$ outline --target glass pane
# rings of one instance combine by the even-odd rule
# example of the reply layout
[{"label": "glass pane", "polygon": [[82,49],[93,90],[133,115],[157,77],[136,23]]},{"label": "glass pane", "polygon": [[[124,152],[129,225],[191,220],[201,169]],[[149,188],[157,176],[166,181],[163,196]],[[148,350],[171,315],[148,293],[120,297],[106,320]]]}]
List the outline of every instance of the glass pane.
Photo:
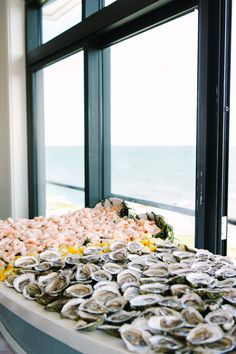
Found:
[{"label": "glass pane", "polygon": [[57,36],[68,29],[72,27],[81,21],[82,17],[82,9],[81,0],[49,0],[42,8],[42,42],[44,43]]},{"label": "glass pane", "polygon": [[105,6],[111,5],[110,4],[115,2],[116,1],[118,0],[105,0]]},{"label": "glass pane", "polygon": [[[192,13],[136,36],[111,47],[111,161],[111,192],[115,194],[145,200],[163,203],[190,209],[194,212],[195,206],[195,174],[196,152],[196,111],[197,89],[197,48],[198,14],[196,10]],[[192,243],[194,238],[194,225],[188,236]]]},{"label": "glass pane", "polygon": [[[83,53],[80,52],[45,68],[37,73],[38,97],[38,115],[40,111],[45,125],[41,129],[43,135],[42,140],[44,144],[43,148],[45,153],[43,163],[45,162],[43,174],[46,181],[46,213],[49,214],[59,210],[63,212],[69,208],[73,209],[79,206],[84,206],[84,192],[76,190],[76,188],[84,189],[84,109],[83,104],[84,100],[83,79]],[[42,90],[42,100],[39,99],[40,86]],[[39,115],[38,120],[41,120]],[[72,187],[73,189],[65,187]]]},{"label": "glass pane", "polygon": [[236,103],[234,99],[236,92],[236,35],[236,5],[233,1],[232,28],[232,36],[231,59],[231,88],[230,119],[230,138],[229,161],[229,175],[228,198],[228,214],[229,218],[228,231],[228,251],[227,249],[229,255],[236,256],[236,199],[236,141],[235,137],[236,127]]}]

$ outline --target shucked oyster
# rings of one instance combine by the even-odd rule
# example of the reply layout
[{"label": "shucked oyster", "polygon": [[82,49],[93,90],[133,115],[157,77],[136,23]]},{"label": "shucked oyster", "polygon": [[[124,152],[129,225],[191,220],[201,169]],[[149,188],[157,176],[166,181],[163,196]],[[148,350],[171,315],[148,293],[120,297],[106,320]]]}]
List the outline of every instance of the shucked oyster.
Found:
[{"label": "shucked oyster", "polygon": [[56,277],[46,286],[45,291],[47,293],[53,295],[55,295],[59,293],[67,287],[70,283],[70,277],[67,275],[59,275]]},{"label": "shucked oyster", "polygon": [[30,282],[26,284],[23,289],[23,293],[24,297],[31,300],[35,300],[35,299],[43,294],[43,291],[41,287],[35,282]]},{"label": "shucked oyster", "polygon": [[84,302],[84,300],[80,298],[75,298],[66,302],[66,304],[62,307],[61,312],[61,316],[64,317],[74,320],[78,319],[79,317],[78,312],[80,304]]},{"label": "shucked oyster", "polygon": [[109,263],[105,263],[102,268],[106,271],[112,274],[117,274],[119,273],[124,269],[122,265],[116,263],[108,262]]},{"label": "shucked oyster", "polygon": [[93,289],[91,285],[87,284],[82,284],[78,283],[70,286],[64,291],[64,295],[66,296],[73,297],[78,297],[82,298],[90,295],[93,293]]},{"label": "shucked oyster", "polygon": [[162,298],[161,295],[153,294],[146,294],[144,295],[139,295],[129,300],[131,307],[136,309],[140,309],[148,307],[159,304]]},{"label": "shucked oyster", "polygon": [[124,323],[130,322],[132,320],[136,318],[140,315],[140,312],[138,311],[126,311],[122,310],[120,311],[110,315],[107,319],[106,321],[114,325],[120,325]]},{"label": "shucked oyster", "polygon": [[195,273],[191,273],[187,274],[186,278],[192,287],[198,287],[207,286],[209,287],[216,284],[217,281],[216,281],[214,277],[212,277],[208,274],[206,273],[202,273],[199,272]]},{"label": "shucked oyster", "polygon": [[137,283],[139,281],[140,275],[139,273],[129,269],[128,269],[120,272],[117,276],[117,283],[121,286],[126,283]]},{"label": "shucked oyster", "polygon": [[200,323],[204,322],[204,320],[202,316],[199,312],[199,311],[194,308],[188,307],[184,309],[183,309],[181,313],[181,314],[183,318],[186,322],[185,326],[189,326],[193,327]]},{"label": "shucked oyster", "polygon": [[205,305],[203,300],[202,300],[200,296],[192,292],[189,292],[182,296],[180,300],[183,307],[193,307],[201,311],[205,309]]},{"label": "shucked oyster", "polygon": [[98,282],[101,281],[110,281],[112,280],[112,276],[110,272],[103,270],[99,270],[97,271],[92,273],[91,278],[94,280]]},{"label": "shucked oyster", "polygon": [[198,325],[190,331],[186,338],[188,342],[193,343],[191,344],[197,345],[211,343],[222,339],[224,335],[224,334],[220,327],[216,325],[212,325],[203,323],[205,324],[200,324]]},{"label": "shucked oyster", "polygon": [[183,322],[181,318],[176,316],[154,316],[150,318],[148,322],[148,325],[150,329],[153,333],[157,333],[160,331],[165,331],[163,332],[170,331],[179,327],[183,326]]},{"label": "shucked oyster", "polygon": [[98,303],[105,304],[107,301],[115,299],[115,298],[120,296],[120,293],[118,289],[114,287],[108,286],[103,286],[105,287],[100,287],[95,290],[93,294],[93,297]]},{"label": "shucked oyster", "polygon": [[231,323],[229,322],[233,321],[233,317],[232,313],[228,310],[219,309],[212,312],[209,312],[207,316],[205,317],[205,321],[211,324],[224,325],[222,324]]},{"label": "shucked oyster", "polygon": [[179,341],[175,339],[170,336],[166,335],[165,336],[161,335],[155,335],[151,337],[150,336],[149,341],[150,345],[154,352],[159,353],[173,353],[177,350],[183,347],[183,344]]},{"label": "shucked oyster", "polygon": [[92,275],[91,267],[87,264],[81,267],[78,267],[76,272],[75,279],[80,282],[86,282],[91,279],[91,273]]},{"label": "shucked oyster", "polygon": [[93,314],[98,314],[98,315],[106,313],[107,311],[106,307],[102,305],[103,304],[97,302],[95,298],[88,298],[90,299],[83,301],[79,307],[80,312],[81,311],[84,311]]},{"label": "shucked oyster", "polygon": [[58,273],[57,272],[53,272],[51,273],[50,273],[46,275],[39,276],[38,281],[39,286],[45,287],[53,281],[53,279],[55,279],[58,275]]},{"label": "shucked oyster", "polygon": [[232,351],[235,346],[235,344],[232,338],[227,336],[226,336],[221,339],[217,341],[212,343],[207,343],[209,344],[205,345],[205,348],[210,350],[214,352],[215,350],[217,354],[218,353],[227,353]]},{"label": "shucked oyster", "polygon": [[126,345],[128,350],[132,352],[141,353],[145,353],[149,350],[148,344],[148,340],[149,336],[145,333],[137,329],[131,325],[125,324],[120,328],[120,333],[123,340]]},{"label": "shucked oyster", "polygon": [[24,268],[33,268],[38,265],[39,262],[37,258],[32,256],[23,256],[25,257],[21,257],[15,260],[14,265],[15,267]]},{"label": "shucked oyster", "polygon": [[161,283],[148,283],[140,286],[140,292],[144,294],[151,293],[158,294],[162,294],[166,292],[169,288],[169,285]]},{"label": "shucked oyster", "polygon": [[61,260],[61,256],[59,252],[52,250],[53,251],[49,250],[47,250],[39,254],[40,259],[45,261],[52,262],[57,262]]},{"label": "shucked oyster", "polygon": [[35,275],[32,273],[25,273],[23,274],[18,276],[14,279],[13,284],[14,288],[19,292],[22,293],[25,286],[27,284],[30,282],[34,282],[35,280]]}]

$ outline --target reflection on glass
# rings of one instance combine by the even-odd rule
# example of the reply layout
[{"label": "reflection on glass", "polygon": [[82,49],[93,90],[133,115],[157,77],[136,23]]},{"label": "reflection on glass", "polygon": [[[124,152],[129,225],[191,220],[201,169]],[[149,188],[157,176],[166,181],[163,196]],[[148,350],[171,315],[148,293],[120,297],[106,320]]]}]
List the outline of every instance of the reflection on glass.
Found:
[{"label": "reflection on glass", "polygon": [[42,8],[42,42],[44,43],[55,37],[80,22],[82,18],[82,9],[81,0],[49,0]]},{"label": "reflection on glass", "polygon": [[[112,145],[111,158],[111,193],[151,201],[160,202],[195,210],[195,171],[196,149],[196,107],[197,85],[197,49],[198,13],[197,11],[131,38],[111,47],[111,141]],[[192,218],[193,227],[186,231],[190,244],[194,239],[194,218]]]},{"label": "reflection on glass", "polygon": [[105,6],[111,5],[110,4],[115,2],[116,1],[118,0],[105,0]]},{"label": "reflection on glass", "polygon": [[236,256],[236,242],[235,244],[236,236],[236,140],[235,136],[236,128],[236,106],[234,98],[236,94],[236,64],[235,66],[236,58],[236,47],[235,43],[236,39],[236,5],[233,1],[232,28],[232,36],[231,59],[231,88],[230,119],[230,138],[229,161],[229,174],[228,197],[228,214],[229,218],[228,231],[228,247],[227,251],[229,255]]},{"label": "reflection on glass", "polygon": [[83,82],[83,53],[80,52],[43,69],[43,73],[39,72],[43,78],[43,102],[45,153],[45,167],[46,191],[46,213],[49,214],[59,210],[63,212],[69,208],[73,209],[84,205],[84,192],[73,189],[65,188],[68,186],[84,188],[84,112],[83,103],[84,99]]}]

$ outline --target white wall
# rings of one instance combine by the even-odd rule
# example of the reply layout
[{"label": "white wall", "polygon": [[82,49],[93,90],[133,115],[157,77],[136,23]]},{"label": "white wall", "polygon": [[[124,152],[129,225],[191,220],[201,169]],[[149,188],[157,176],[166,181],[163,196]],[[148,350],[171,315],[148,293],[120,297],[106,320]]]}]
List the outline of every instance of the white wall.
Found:
[{"label": "white wall", "polygon": [[24,11],[24,0],[0,0],[0,218],[4,219],[10,216],[14,218],[28,217],[28,196],[27,173],[27,145],[26,122],[26,93],[25,72]]}]

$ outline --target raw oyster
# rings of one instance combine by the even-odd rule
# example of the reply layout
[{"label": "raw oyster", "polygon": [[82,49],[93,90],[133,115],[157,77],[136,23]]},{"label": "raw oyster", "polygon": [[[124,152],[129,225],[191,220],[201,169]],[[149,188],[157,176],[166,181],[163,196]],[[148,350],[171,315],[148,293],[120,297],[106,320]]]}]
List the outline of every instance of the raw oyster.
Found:
[{"label": "raw oyster", "polygon": [[70,265],[76,265],[80,264],[80,262],[81,256],[77,254],[68,254],[65,258],[64,260],[66,261],[64,262]]},{"label": "raw oyster", "polygon": [[139,273],[129,269],[128,269],[120,272],[117,276],[117,283],[121,286],[125,283],[137,283],[139,281],[140,275]]},{"label": "raw oyster", "polygon": [[97,282],[94,286],[94,289],[100,288],[105,286],[109,286],[114,287],[118,289],[119,287],[117,283],[118,282],[112,281],[101,281]]},{"label": "raw oyster", "polygon": [[182,296],[180,300],[183,307],[189,307],[189,306],[197,309],[201,311],[205,309],[205,304],[203,300],[202,300],[200,296],[192,292],[189,292]]},{"label": "raw oyster", "polygon": [[150,329],[153,333],[157,333],[161,331],[165,331],[164,332],[173,330],[174,329],[183,326],[183,322],[181,318],[176,316],[152,316],[148,321],[148,325]]},{"label": "raw oyster", "polygon": [[230,267],[225,266],[223,267],[222,267],[215,272],[215,277],[219,278],[223,278],[223,279],[227,278],[231,278],[236,276],[236,270]]},{"label": "raw oyster", "polygon": [[61,316],[67,318],[74,320],[77,320],[79,317],[78,313],[79,307],[85,300],[80,298],[74,298],[66,302],[66,304],[62,307],[61,312]]},{"label": "raw oyster", "polygon": [[45,310],[51,312],[61,312],[61,310],[66,303],[68,302],[68,298],[60,298],[56,300],[52,302],[51,302],[45,306]]},{"label": "raw oyster", "polygon": [[198,272],[199,273],[191,273],[187,274],[186,278],[192,287],[198,287],[207,286],[209,287],[217,284],[215,283],[217,282],[215,278],[206,273],[202,273]]},{"label": "raw oyster", "polygon": [[169,275],[168,267],[163,263],[162,265],[160,264],[150,266],[147,270],[143,271],[143,275],[147,277],[165,277]]},{"label": "raw oyster", "polygon": [[165,284],[159,283],[148,283],[140,286],[140,292],[143,294],[153,293],[156,294],[162,294],[166,292],[169,288],[169,286]]},{"label": "raw oyster", "polygon": [[120,296],[120,294],[119,290],[115,287],[108,286],[104,286],[96,289],[93,294],[93,298],[99,303],[105,304],[107,301],[112,300]]},{"label": "raw oyster", "polygon": [[14,280],[19,276],[15,274],[12,274],[8,276],[4,282],[7,287],[12,287],[13,289],[14,285],[13,284]]},{"label": "raw oyster", "polygon": [[177,260],[181,261],[187,258],[190,258],[195,257],[195,253],[186,251],[176,250],[177,251],[173,251],[173,255]]},{"label": "raw oyster", "polygon": [[225,299],[228,302],[235,305],[236,303],[236,289],[233,288],[231,289],[228,291],[227,290],[227,294],[222,296],[224,300]]},{"label": "raw oyster", "polygon": [[124,249],[124,250],[126,249],[126,245],[123,241],[117,240],[113,242],[110,245],[110,250],[112,251],[121,250],[119,249]]},{"label": "raw oyster", "polygon": [[175,339],[170,336],[164,335],[166,336],[160,335],[155,335],[149,338],[149,342],[151,346],[152,350],[158,353],[173,353],[177,350],[183,347],[183,344],[179,341]]},{"label": "raw oyster", "polygon": [[61,291],[65,289],[70,283],[70,279],[68,275],[59,275],[56,277],[46,286],[45,291],[47,293],[52,294],[50,295],[55,295],[61,293]]},{"label": "raw oyster", "polygon": [[79,297],[81,298],[86,297],[92,294],[93,293],[93,289],[91,285],[87,284],[82,284],[78,283],[70,286],[64,291],[64,295],[70,297]]},{"label": "raw oyster", "polygon": [[128,288],[124,291],[123,295],[124,299],[129,300],[138,295],[139,289],[136,287],[132,286]]},{"label": "raw oyster", "polygon": [[59,252],[52,250],[53,251],[47,250],[39,254],[40,259],[46,261],[54,263],[55,262],[61,261],[61,256]]},{"label": "raw oyster", "polygon": [[141,353],[145,353],[149,350],[148,341],[149,336],[141,331],[132,326],[133,325],[124,324],[120,329],[120,331],[121,337],[126,345],[128,350],[132,352]]},{"label": "raw oyster", "polygon": [[100,253],[98,252],[102,251],[102,247],[98,246],[91,246],[87,247],[84,251],[84,255],[90,255],[96,253]]},{"label": "raw oyster", "polygon": [[131,242],[127,243],[126,248],[127,246],[127,248],[130,253],[137,254],[141,253],[142,249],[143,249],[143,245],[136,241]]},{"label": "raw oyster", "polygon": [[53,279],[55,279],[58,275],[58,273],[57,272],[53,272],[51,273],[50,273],[46,275],[39,276],[38,281],[39,286],[45,287],[53,281]]},{"label": "raw oyster", "polygon": [[16,267],[24,268],[28,269],[29,268],[33,268],[38,265],[39,262],[37,258],[32,256],[23,256],[25,257],[21,257],[15,260],[14,265]]},{"label": "raw oyster", "polygon": [[224,334],[220,327],[216,325],[204,324],[199,324],[194,328],[190,331],[186,338],[188,342],[189,342],[195,345],[205,344],[215,342],[222,339],[224,335]]},{"label": "raw oyster", "polygon": [[172,284],[170,288],[172,295],[177,296],[181,296],[185,294],[192,289],[187,285],[185,284],[174,284],[173,286]]},{"label": "raw oyster", "polygon": [[232,348],[233,350],[235,346],[235,343],[232,338],[228,337],[230,336],[226,336],[221,339],[212,343],[209,343],[205,345],[205,348],[212,350],[210,351],[214,351],[214,350],[218,353],[224,353],[231,352]]},{"label": "raw oyster", "polygon": [[35,280],[35,275],[32,273],[25,273],[21,275],[20,275],[15,278],[13,282],[13,286],[18,292],[22,293],[25,286],[27,284],[30,282],[34,282]]},{"label": "raw oyster", "polygon": [[113,314],[108,317],[107,317],[106,321],[109,323],[116,325],[120,325],[124,323],[130,322],[132,320],[136,318],[140,315],[140,312],[138,311],[126,311],[122,310]]},{"label": "raw oyster", "polygon": [[128,269],[131,269],[137,272],[143,273],[142,272],[147,269],[148,266],[147,266],[145,262],[140,259],[138,260],[134,260],[132,261],[127,265]]},{"label": "raw oyster", "polygon": [[103,314],[107,312],[107,311],[106,307],[102,305],[103,304],[97,302],[95,298],[89,298],[88,300],[84,300],[79,307],[80,312],[81,311],[84,311],[93,314]]},{"label": "raw oyster", "polygon": [[233,316],[229,310],[217,309],[219,310],[212,311],[214,312],[209,312],[207,316],[205,317],[205,321],[209,323],[209,324],[213,324],[222,325],[230,322],[233,321]]},{"label": "raw oyster", "polygon": [[204,320],[202,316],[199,312],[199,311],[194,308],[188,307],[184,309],[183,309],[181,313],[181,314],[183,318],[186,322],[185,326],[189,326],[193,327],[200,323],[204,322]]},{"label": "raw oyster", "polygon": [[59,299],[59,296],[58,295],[54,296],[56,295],[52,295],[45,293],[44,293],[40,296],[35,298],[37,299],[34,300],[40,304],[46,306],[44,305],[48,305],[48,304],[53,302]]},{"label": "raw oyster", "polygon": [[164,306],[169,307],[175,309],[179,309],[181,308],[181,304],[179,299],[177,298],[179,297],[173,296],[163,296],[159,301],[159,306]]},{"label": "raw oyster", "polygon": [[43,291],[41,287],[35,282],[30,282],[26,284],[23,289],[23,293],[24,297],[31,300],[35,300],[35,299],[43,294]]},{"label": "raw oyster", "polygon": [[45,261],[38,263],[34,268],[36,271],[43,272],[47,271],[52,268],[52,265],[54,265],[50,262]]},{"label": "raw oyster", "polygon": [[124,269],[122,265],[116,263],[108,262],[109,263],[105,263],[102,267],[104,270],[112,274],[112,275],[120,273],[123,269]]},{"label": "raw oyster", "polygon": [[127,304],[127,300],[124,299],[124,297],[120,296],[113,299],[109,300],[105,303],[105,305],[109,312],[117,312],[123,309],[126,304]]},{"label": "raw oyster", "polygon": [[120,249],[119,249],[110,253],[109,256],[110,260],[115,261],[121,262],[126,261],[127,257],[127,250],[124,248]]},{"label": "raw oyster", "polygon": [[104,325],[99,325],[97,328],[112,336],[117,337],[119,338],[120,336],[120,331],[119,333],[120,326],[109,325],[107,324],[102,324]]},{"label": "raw oyster", "polygon": [[92,322],[88,322],[84,320],[80,320],[78,321],[76,326],[75,327],[76,330],[79,330],[92,331],[96,330],[99,325],[102,325],[103,321],[104,323],[104,318],[102,317],[100,318],[96,318],[98,319]]},{"label": "raw oyster", "polygon": [[92,275],[91,267],[88,265],[83,265],[82,267],[78,267],[75,275],[75,279],[80,282],[85,282],[91,279],[91,273]]},{"label": "raw oyster", "polygon": [[140,309],[155,305],[159,304],[162,298],[161,295],[153,294],[147,294],[143,295],[139,295],[131,299],[130,300],[130,306],[135,309]]},{"label": "raw oyster", "polygon": [[216,285],[217,288],[224,288],[222,289],[234,287],[236,286],[236,278],[227,278],[223,280],[219,280]]},{"label": "raw oyster", "polygon": [[97,271],[92,273],[91,278],[94,280],[98,282],[101,281],[110,281],[112,280],[112,276],[110,272],[103,270],[99,270]]}]

